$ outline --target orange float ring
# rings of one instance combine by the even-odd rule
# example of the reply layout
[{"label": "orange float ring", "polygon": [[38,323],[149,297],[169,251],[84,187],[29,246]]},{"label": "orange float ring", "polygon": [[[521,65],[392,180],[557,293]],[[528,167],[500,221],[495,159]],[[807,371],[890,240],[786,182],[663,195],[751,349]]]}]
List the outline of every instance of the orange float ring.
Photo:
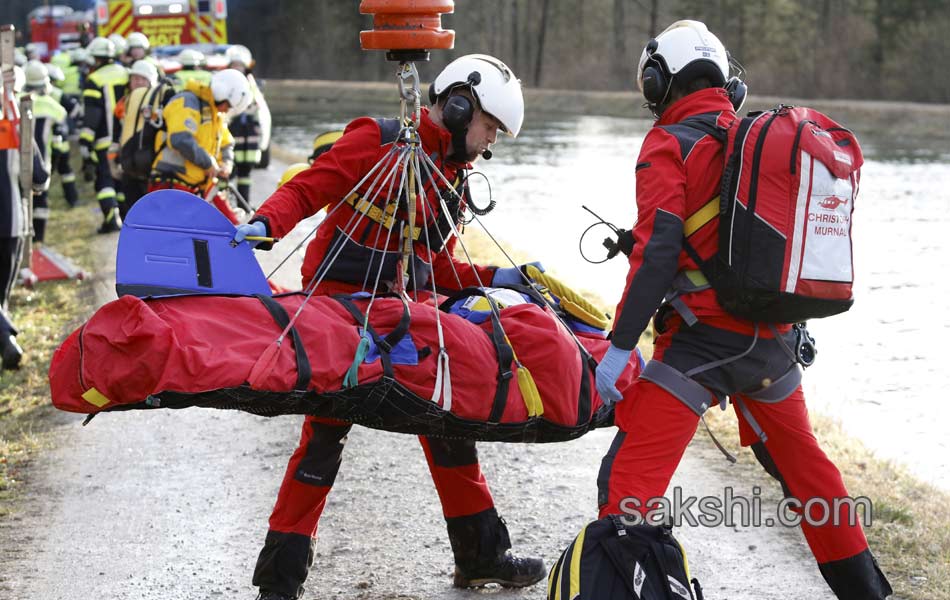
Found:
[{"label": "orange float ring", "polygon": [[373,15],[373,30],[360,32],[361,48],[365,50],[388,50],[392,51],[409,50],[450,49],[454,47],[455,31],[441,29],[441,15],[454,12],[454,0],[361,0],[360,13]]}]

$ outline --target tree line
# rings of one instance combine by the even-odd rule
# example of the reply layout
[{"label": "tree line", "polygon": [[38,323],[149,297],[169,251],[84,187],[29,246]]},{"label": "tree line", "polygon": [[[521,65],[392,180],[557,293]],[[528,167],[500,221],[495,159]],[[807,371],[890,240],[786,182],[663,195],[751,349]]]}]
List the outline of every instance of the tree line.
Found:
[{"label": "tree line", "polygon": [[[950,80],[943,75],[950,60],[950,3],[945,0],[559,0],[455,0],[455,13],[443,16],[443,27],[456,30],[455,50],[434,52],[432,68],[422,68],[424,78],[455,56],[475,52],[493,54],[506,61],[526,85],[537,87],[603,90],[634,90],[638,58],[646,42],[675,20],[689,18],[705,21],[744,68],[744,77],[753,93],[804,98],[863,98],[950,103]],[[360,51],[358,31],[371,28],[371,17],[358,14],[359,0],[229,0],[229,32],[230,41],[248,45],[258,61],[258,73],[264,77],[360,80],[390,79],[394,70],[380,52]],[[0,22],[15,22],[25,27],[25,16],[40,0],[5,0],[0,7]],[[91,0],[59,0],[76,7],[91,4]]]}]

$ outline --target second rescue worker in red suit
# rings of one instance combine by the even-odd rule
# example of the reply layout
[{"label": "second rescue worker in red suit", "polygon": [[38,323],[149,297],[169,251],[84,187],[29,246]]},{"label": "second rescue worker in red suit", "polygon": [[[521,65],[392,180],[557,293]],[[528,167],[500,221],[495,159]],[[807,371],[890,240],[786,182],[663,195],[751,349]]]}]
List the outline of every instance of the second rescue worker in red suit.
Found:
[{"label": "second rescue worker in red suit", "polygon": [[[648,500],[663,495],[704,411],[729,396],[736,408],[741,444],[750,447],[767,472],[780,482],[785,493],[803,504],[814,497],[831,501],[849,496],[838,470],[819,447],[812,431],[800,382],[801,371],[792,357],[796,342],[792,328],[735,319],[719,305],[713,290],[687,285],[685,275],[698,267],[684,249],[684,235],[704,261],[715,253],[718,242],[718,216],[704,222],[689,218],[718,195],[724,159],[722,143],[683,120],[693,118],[712,126],[727,127],[737,118],[735,111],[746,91],[739,79],[727,81],[729,65],[725,47],[701,22],[679,21],[649,42],[641,57],[638,82],[657,120],[645,138],[636,165],[637,218],[626,289],[617,307],[612,344],[597,369],[597,388],[604,399],[617,402],[615,417],[620,430],[602,464],[598,479],[600,515],[621,514],[625,506],[646,513]],[[802,530],[827,583],[840,600],[878,600],[892,592],[870,551],[860,523],[849,524],[847,507],[841,506],[841,524],[811,525],[803,521]],[[658,333],[654,356],[626,397],[620,398],[614,382],[653,314]],[[677,301],[657,309],[672,290],[681,293]]]},{"label": "second rescue worker in red suit", "polygon": [[[512,556],[507,528],[498,515],[480,467],[474,441],[419,438],[442,504],[456,566],[454,584],[458,587],[473,587],[495,582],[511,588],[532,585],[545,576],[542,560]],[[436,79],[430,92],[433,108],[423,108],[418,130],[424,152],[432,158],[449,182],[455,182],[465,168],[495,142],[498,129],[517,136],[523,120],[523,101],[520,83],[504,63],[485,55],[468,55],[450,63]],[[269,524],[269,530],[253,576],[262,600],[298,598],[312,561],[317,524],[336,476],[350,424],[307,416],[299,445],[291,458]],[[361,118],[350,123],[342,137],[310,167],[279,188],[260,208],[251,223],[238,227],[237,241],[249,236],[284,236],[300,221],[327,207],[335,207],[389,150],[399,131],[399,122]],[[360,291],[368,271],[373,282],[380,260],[383,264],[382,280],[391,283],[401,276],[395,266],[404,216],[400,210],[388,247],[385,228],[379,237],[381,213],[365,214],[355,232],[345,230],[358,205],[354,202],[341,205],[320,228],[307,249],[301,273],[305,287],[320,269],[327,272],[317,291],[325,294]],[[451,257],[456,240],[451,238],[444,249],[426,247],[422,236],[414,246],[416,265],[410,286],[422,290],[431,289],[430,275],[440,289],[460,289],[453,268],[464,287],[521,281],[517,268],[474,267]],[[427,214],[441,214],[438,199],[426,181]],[[430,229],[429,242],[435,247],[452,232],[444,226],[438,233]],[[333,260],[334,251],[337,241],[345,241],[342,252]],[[390,199],[378,197],[376,207],[385,207]],[[449,206],[457,204],[442,190]],[[458,209],[449,218],[459,222]]]}]

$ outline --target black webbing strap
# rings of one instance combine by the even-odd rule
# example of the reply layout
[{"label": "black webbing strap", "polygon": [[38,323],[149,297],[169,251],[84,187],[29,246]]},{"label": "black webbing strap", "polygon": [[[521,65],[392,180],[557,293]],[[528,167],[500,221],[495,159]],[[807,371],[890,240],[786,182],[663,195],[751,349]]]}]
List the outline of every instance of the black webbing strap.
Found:
[{"label": "black webbing strap", "polygon": [[[298,377],[294,389],[300,391],[307,391],[312,375],[311,365],[305,348],[298,332],[295,327],[291,327],[289,331],[294,347]],[[260,294],[254,296],[260,300],[281,329],[286,328],[290,321],[289,317],[285,309],[273,297]]]},{"label": "black webbing strap", "polygon": [[397,326],[385,337],[381,337],[375,330],[352,300],[351,296],[342,294],[333,296],[350,314],[361,327],[365,325],[365,331],[369,333],[379,350],[384,372],[387,377],[394,378],[394,374],[390,354],[392,350],[408,333],[411,320],[408,304],[404,298],[400,298],[403,305],[403,314]]},{"label": "black webbing strap", "polygon": [[460,291],[441,304],[439,309],[447,311],[455,301],[465,297],[474,296],[481,296],[486,298],[492,308],[490,314],[492,328],[488,335],[494,346],[498,365],[496,389],[491,410],[487,422],[495,423],[499,422],[504,412],[507,402],[509,383],[513,375],[511,365],[514,359],[514,352],[505,337],[504,331],[499,318],[499,310],[496,303],[482,288],[470,287]]}]

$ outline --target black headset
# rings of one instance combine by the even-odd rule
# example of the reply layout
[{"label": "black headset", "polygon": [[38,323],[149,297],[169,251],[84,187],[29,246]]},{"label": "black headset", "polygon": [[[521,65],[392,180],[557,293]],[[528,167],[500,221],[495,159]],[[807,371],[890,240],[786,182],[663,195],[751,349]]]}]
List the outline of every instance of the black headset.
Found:
[{"label": "black headset", "polygon": [[458,157],[464,156],[466,151],[465,140],[469,126],[474,116],[475,108],[474,103],[467,97],[460,95],[450,95],[453,90],[462,87],[468,87],[475,94],[472,88],[481,82],[481,74],[477,71],[473,71],[468,76],[465,82],[458,82],[449,86],[440,94],[436,93],[434,83],[429,85],[428,94],[430,103],[434,105],[440,97],[448,95],[442,108],[442,121],[448,131],[452,134],[453,148],[453,154]]},{"label": "black headset", "polygon": [[[442,110],[443,122],[448,130],[453,133],[466,131],[473,118],[475,107],[470,99],[464,96],[456,95],[447,98]],[[430,103],[434,105],[439,98],[450,94],[453,90],[464,86],[470,89],[481,82],[481,74],[477,71],[472,71],[464,82],[458,82],[447,87],[441,94],[437,94],[433,83],[429,85],[428,94]]]},{"label": "black headset", "polygon": [[[658,47],[657,39],[651,39],[646,46],[646,52],[647,56],[641,77],[643,95],[652,110],[666,102],[672,83],[672,77],[662,55],[655,54]],[[739,111],[746,98],[747,92],[747,86],[737,75],[728,79],[723,86],[735,110]]]}]

